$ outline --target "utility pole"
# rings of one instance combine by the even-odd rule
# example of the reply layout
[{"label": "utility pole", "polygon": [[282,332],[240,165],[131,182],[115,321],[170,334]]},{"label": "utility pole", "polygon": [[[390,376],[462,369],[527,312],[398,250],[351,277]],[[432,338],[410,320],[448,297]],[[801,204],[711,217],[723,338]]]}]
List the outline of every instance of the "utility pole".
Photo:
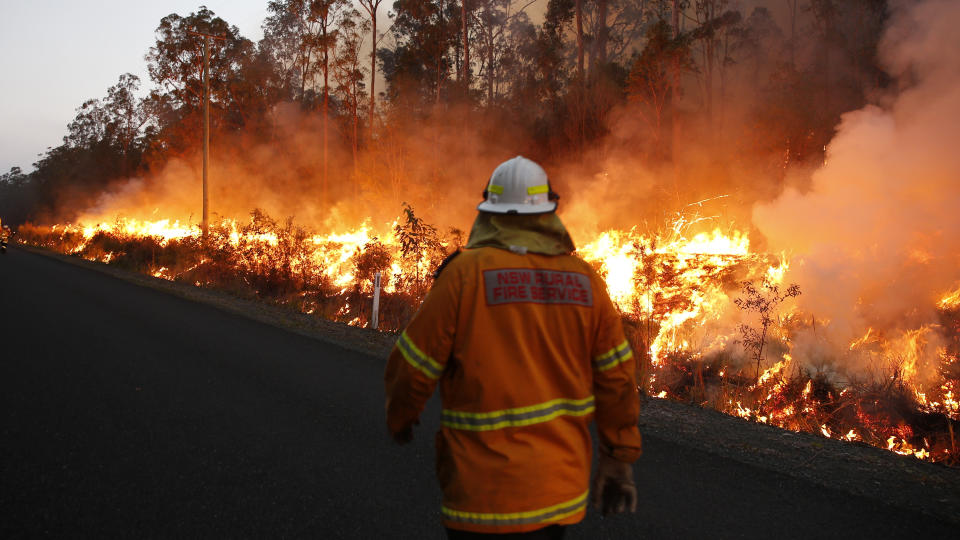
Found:
[{"label": "utility pole", "polygon": [[205,241],[208,235],[208,171],[209,149],[209,103],[210,99],[209,84],[209,39],[215,39],[226,41],[225,37],[193,31],[188,31],[188,34],[203,37],[203,101],[203,137],[202,186],[202,236]]}]

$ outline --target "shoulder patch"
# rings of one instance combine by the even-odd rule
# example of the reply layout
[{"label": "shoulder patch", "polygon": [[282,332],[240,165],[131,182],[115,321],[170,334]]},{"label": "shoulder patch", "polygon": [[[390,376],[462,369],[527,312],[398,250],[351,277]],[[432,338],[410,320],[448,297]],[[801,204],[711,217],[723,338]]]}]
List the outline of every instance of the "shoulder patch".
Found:
[{"label": "shoulder patch", "polygon": [[591,281],[587,275],[579,272],[557,271],[542,269],[518,268],[487,269],[483,272],[486,301],[488,305],[495,305],[515,303],[568,304],[592,307],[594,302]]}]

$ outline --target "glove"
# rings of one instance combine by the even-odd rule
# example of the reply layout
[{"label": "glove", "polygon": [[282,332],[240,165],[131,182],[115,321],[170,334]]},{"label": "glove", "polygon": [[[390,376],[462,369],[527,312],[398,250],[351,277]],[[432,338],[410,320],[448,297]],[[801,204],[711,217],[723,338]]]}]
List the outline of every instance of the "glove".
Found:
[{"label": "glove", "polygon": [[404,445],[412,441],[413,437],[413,425],[409,425],[397,432],[390,434],[394,442],[399,445]]},{"label": "glove", "polygon": [[388,425],[388,430],[394,442],[399,445],[404,445],[412,441],[413,437],[413,425],[419,425],[419,420],[416,420],[408,424],[396,432],[390,431]]},{"label": "glove", "polygon": [[635,513],[637,503],[637,492],[633,477],[632,465],[618,461],[601,450],[597,472],[593,482],[592,491],[593,504],[595,509],[601,511],[604,516],[613,515],[626,512]]}]

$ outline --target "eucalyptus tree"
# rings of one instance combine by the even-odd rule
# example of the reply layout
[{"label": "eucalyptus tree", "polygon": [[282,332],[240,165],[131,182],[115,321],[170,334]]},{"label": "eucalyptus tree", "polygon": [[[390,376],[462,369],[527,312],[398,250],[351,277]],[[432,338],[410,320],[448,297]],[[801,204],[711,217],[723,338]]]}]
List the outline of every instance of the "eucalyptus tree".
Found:
[{"label": "eucalyptus tree", "polygon": [[438,105],[444,88],[450,80],[451,67],[455,63],[451,53],[457,46],[460,35],[459,6],[449,0],[396,0],[393,5],[391,33],[396,43],[393,48],[379,51],[383,61],[384,75],[388,83],[391,99],[401,99],[421,108],[430,102]]},{"label": "eucalyptus tree", "polygon": [[369,74],[370,78],[369,93],[369,140],[372,141],[374,135],[376,112],[376,91],[375,93],[377,54],[377,49],[379,45],[379,37],[377,33],[377,19],[379,7],[383,0],[359,0],[359,2],[370,18],[371,36],[371,60]]},{"label": "eucalyptus tree", "polygon": [[482,58],[479,76],[484,85],[487,107],[493,106],[498,97],[497,90],[503,80],[509,76],[508,67],[517,65],[520,61],[517,57],[519,35],[527,30],[531,23],[526,11],[532,3],[528,0],[520,2],[512,0],[480,0],[473,14],[474,24],[478,41],[477,51]]},{"label": "eucalyptus tree", "polygon": [[267,52],[277,64],[282,74],[282,80],[291,88],[294,99],[303,102],[309,91],[315,88],[317,74],[320,69],[319,59],[321,54],[320,33],[320,24],[314,14],[312,0],[271,0],[267,5],[267,17],[262,26],[264,36],[260,47]]},{"label": "eucalyptus tree", "polygon": [[330,89],[329,85],[330,65],[330,53],[335,49],[340,25],[354,12],[349,0],[310,0],[310,20],[316,23],[319,33],[313,37],[317,44],[322,57],[323,89],[322,107],[323,129],[323,172],[321,188],[322,199],[320,204],[326,204],[328,200],[329,142],[329,105]]},{"label": "eucalyptus tree", "polygon": [[211,119],[213,126],[221,128],[239,128],[242,124],[242,115],[235,114],[241,107],[236,101],[237,94],[236,87],[243,79],[243,68],[253,50],[253,43],[241,36],[237,27],[232,26],[204,6],[199,11],[186,16],[172,14],[162,18],[156,32],[156,41],[145,57],[150,78],[158,87],[151,93],[149,106],[166,145],[172,150],[183,150],[194,144],[199,132],[200,116],[203,103],[204,39],[198,33],[218,36],[223,39],[209,39],[209,80],[211,110],[217,112]]},{"label": "eucalyptus tree", "polygon": [[299,86],[296,97],[304,108],[310,110],[316,109],[318,100],[322,111],[323,137],[323,170],[321,185],[323,204],[327,203],[329,148],[329,116],[331,56],[336,47],[340,25],[357,11],[352,8],[350,0],[272,0],[268,5],[268,16],[263,26],[264,32],[263,47],[286,73],[285,79],[290,85]]},{"label": "eucalyptus tree", "polygon": [[653,156],[666,159],[665,123],[668,118],[675,123],[673,103],[676,99],[680,89],[677,85],[676,71],[689,71],[695,68],[691,58],[689,36],[682,34],[674,38],[670,23],[661,19],[649,28],[646,37],[646,45],[641,53],[634,61],[628,77],[627,90],[629,99],[639,105],[637,111],[653,137]]},{"label": "eucalyptus tree", "polygon": [[142,151],[143,129],[148,119],[147,111],[142,100],[136,97],[139,86],[139,78],[131,74],[127,73],[120,76],[117,84],[108,88],[106,96],[102,99],[88,99],[77,110],[77,115],[68,125],[68,132],[64,139],[64,146],[84,152],[98,152],[101,156],[101,161],[109,161],[107,168],[122,176],[128,175],[137,164]]},{"label": "eucalyptus tree", "polygon": [[359,131],[361,101],[364,97],[366,70],[361,64],[361,50],[363,45],[364,35],[370,28],[370,23],[366,20],[361,20],[359,12],[354,11],[341,22],[339,30],[340,36],[337,46],[333,71],[334,79],[337,83],[336,94],[349,110],[351,118],[351,143],[355,173],[357,165],[360,135]]}]

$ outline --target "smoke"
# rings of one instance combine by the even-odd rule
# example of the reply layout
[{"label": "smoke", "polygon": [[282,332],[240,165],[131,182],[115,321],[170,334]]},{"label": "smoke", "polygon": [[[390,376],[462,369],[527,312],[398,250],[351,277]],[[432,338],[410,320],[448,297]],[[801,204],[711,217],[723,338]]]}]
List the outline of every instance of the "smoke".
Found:
[{"label": "smoke", "polygon": [[[242,219],[257,207],[277,218],[293,217],[297,223],[317,232],[353,230],[365,222],[383,233],[400,214],[403,202],[413,205],[417,215],[438,226],[442,234],[452,227],[468,231],[487,180],[498,163],[524,152],[529,147],[503,119],[485,118],[465,110],[446,110],[428,117],[406,117],[395,111],[373,144],[360,149],[355,161],[351,148],[348,127],[331,118],[327,128],[327,149],[324,153],[324,130],[321,114],[304,111],[294,104],[279,104],[270,115],[269,138],[260,133],[214,136],[210,149],[209,194],[211,219]],[[77,221],[87,223],[113,220],[119,216],[144,220],[173,219],[191,223],[200,222],[202,185],[201,156],[197,153],[170,159],[154,174],[116,183],[81,212]]]},{"label": "smoke", "polygon": [[868,329],[906,331],[936,322],[935,300],[956,286],[960,273],[960,158],[957,143],[960,138],[960,38],[955,26],[960,19],[960,3],[949,0],[897,3],[879,50],[886,70],[899,78],[902,88],[892,95],[877,99],[878,103],[843,115],[835,138],[829,143],[825,164],[813,174],[809,190],[788,189],[771,203],[755,206],[752,220],[774,248],[792,251],[796,256],[788,279],[801,285],[803,293],[798,302],[805,311],[827,318],[833,342],[848,343]]}]

